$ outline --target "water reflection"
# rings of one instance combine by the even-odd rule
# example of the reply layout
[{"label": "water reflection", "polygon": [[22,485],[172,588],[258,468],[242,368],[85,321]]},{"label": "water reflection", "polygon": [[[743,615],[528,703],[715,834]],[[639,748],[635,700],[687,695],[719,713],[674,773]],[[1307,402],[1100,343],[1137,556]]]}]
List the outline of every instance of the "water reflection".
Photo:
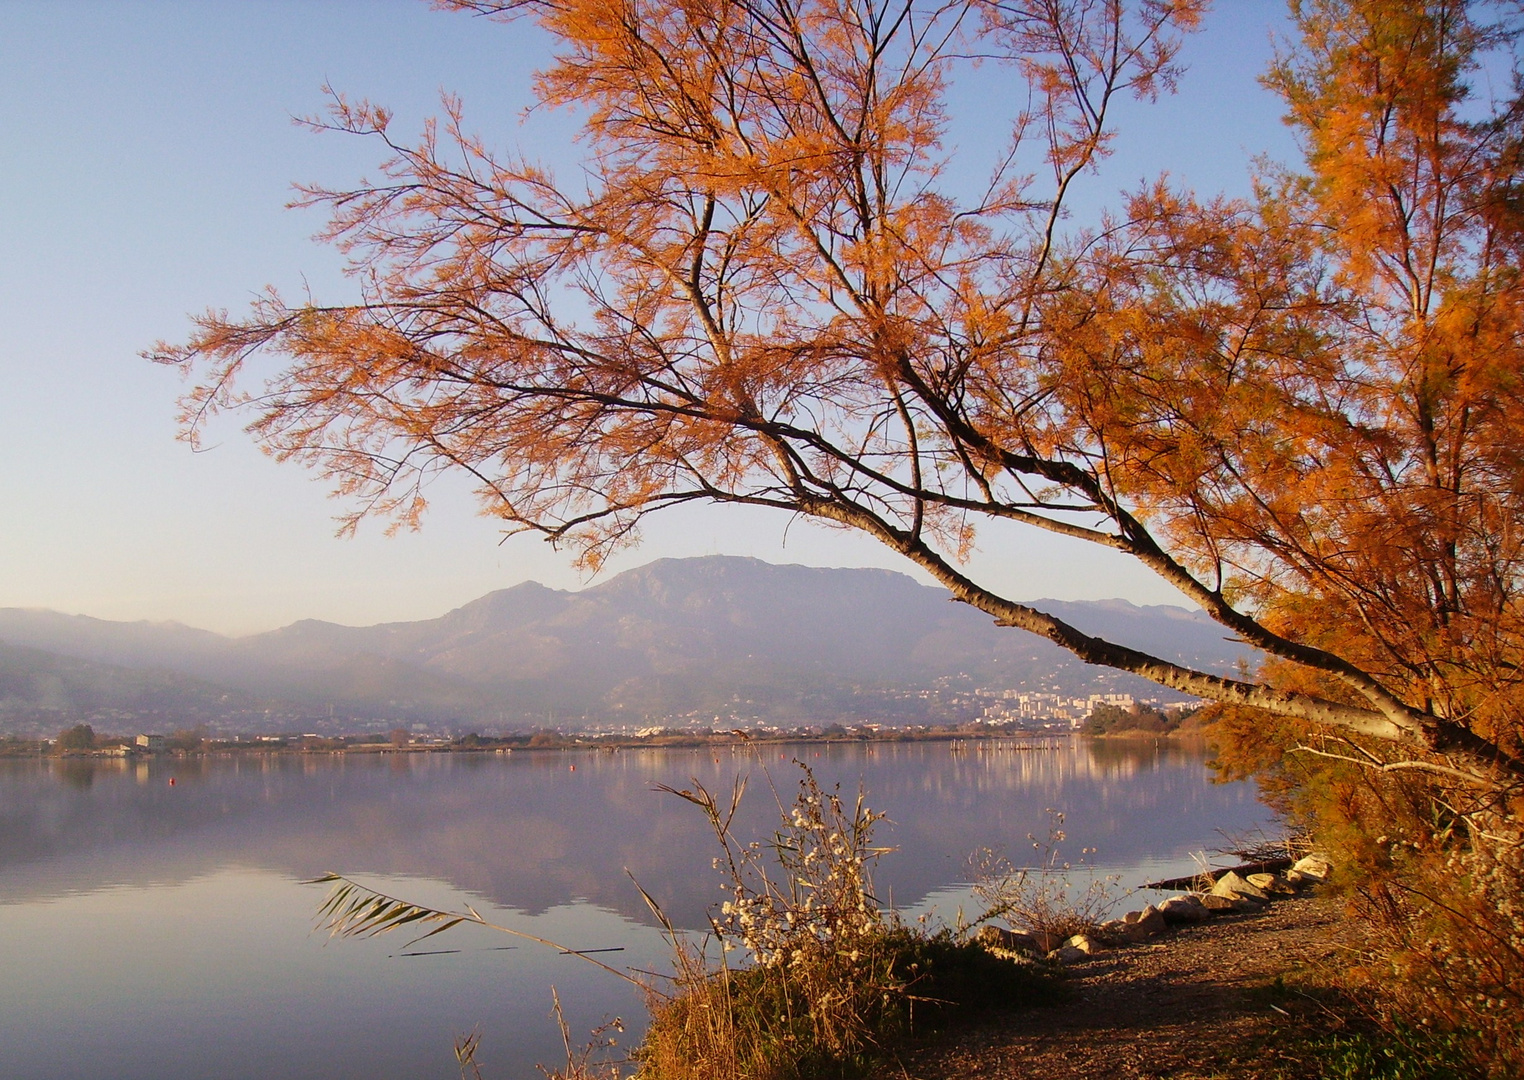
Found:
[{"label": "water reflection", "polygon": [[76,1080],[400,1078],[454,1077],[452,1040],[479,1024],[492,1076],[534,1076],[534,1062],[555,1062],[559,1033],[547,1016],[550,984],[558,987],[574,1032],[585,1032],[609,1014],[639,1015],[639,1001],[621,982],[545,949],[498,950],[502,942],[452,934],[451,952],[405,959],[395,938],[327,945],[309,932],[322,891],[297,882],[332,869],[427,904],[478,906],[489,918],[578,947],[624,947],[620,963],[648,969],[663,963],[660,937],[625,872],[633,873],[681,925],[697,926],[719,893],[704,822],[685,802],[652,790],[658,783],[726,789],[739,774],[751,780],[739,830],[764,834],[776,819],[775,795],[788,802],[798,777],[796,753],[828,784],[866,785],[871,806],[890,814],[881,839],[900,847],[881,864],[879,891],[903,909],[959,905],[965,855],[979,846],[1003,844],[1019,855],[1029,832],[1045,832],[1047,807],[1064,811],[1071,852],[1095,846],[1099,867],[1135,880],[1191,870],[1189,852],[1211,842],[1215,829],[1246,830],[1269,817],[1247,785],[1213,785],[1198,751],[1172,744],[1067,741],[1039,751],[1013,743],[888,744],[600,754],[247,756],[182,760],[0,761],[0,1074]]},{"label": "water reflection", "polygon": [[1217,830],[1245,831],[1268,818],[1247,786],[1211,784],[1199,750],[1173,743],[1068,740],[1047,749],[1024,749],[1022,743],[865,744],[729,750],[489,755],[269,755],[150,761],[12,761],[0,768],[0,902],[22,902],[123,885],[181,882],[224,866],[262,867],[297,879],[325,872],[421,876],[439,880],[495,903],[535,913],[583,900],[649,923],[650,917],[625,874],[634,874],[683,925],[699,925],[716,889],[703,822],[685,803],[652,790],[659,783],[727,788],[738,774],[751,784],[739,828],[763,834],[777,815],[774,794],[788,802],[798,777],[796,754],[828,784],[866,785],[870,805],[890,815],[881,837],[899,849],[881,865],[880,886],[907,908],[960,877],[965,856],[977,847],[1001,845],[1020,851],[1029,832],[1045,833],[1047,808],[1064,811],[1071,848],[1094,847],[1101,867],[1143,873],[1168,865],[1190,870],[1189,852],[1211,843]]}]

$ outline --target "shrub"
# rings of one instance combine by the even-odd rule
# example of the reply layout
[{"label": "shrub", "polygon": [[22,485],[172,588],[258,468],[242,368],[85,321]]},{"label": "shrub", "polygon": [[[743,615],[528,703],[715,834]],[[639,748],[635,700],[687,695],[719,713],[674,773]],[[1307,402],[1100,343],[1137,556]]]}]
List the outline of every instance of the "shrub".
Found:
[{"label": "shrub", "polygon": [[[1049,809],[1050,823],[1046,841],[1030,833],[1027,838],[1037,858],[1029,865],[1018,867],[1000,850],[986,848],[974,853],[969,862],[974,893],[984,908],[973,925],[1002,919],[1013,929],[1061,939],[1093,932],[1116,904],[1116,877],[1096,877],[1093,867],[1083,861],[1077,865],[1064,860],[1060,849],[1067,838],[1062,828],[1065,815]],[[1090,849],[1082,849],[1082,861],[1094,852]]]},{"label": "shrub", "polygon": [[[730,828],[743,789],[738,785],[725,808],[704,788],[674,792],[704,810],[720,844],[729,900],[712,920],[710,936],[697,943],[669,929],[678,968],[671,993],[652,998],[652,1024],[637,1054],[641,1076],[656,1080],[777,1080],[864,1075],[903,1037],[989,1007],[1034,1003],[1052,980],[1042,968],[999,959],[950,931],[908,926],[883,911],[872,892],[872,865],[887,850],[873,845],[872,832],[881,816],[868,810],[861,794],[848,806],[835,791],[826,793],[803,765],[798,794],[769,842],[740,842]],[[705,945],[719,946],[712,961]]]},{"label": "shrub", "polygon": [[1352,999],[1362,1001],[1389,1037],[1413,1030],[1453,1039],[1482,1074],[1504,1079],[1524,1075],[1524,922],[1524,834],[1517,805],[1442,768],[1416,768],[1373,740],[1334,739],[1254,714],[1225,710],[1215,729],[1219,771],[1226,776],[1256,775],[1270,802],[1313,836],[1339,868],[1336,880],[1368,931],[1369,948],[1359,961],[1341,966],[1341,980]]}]

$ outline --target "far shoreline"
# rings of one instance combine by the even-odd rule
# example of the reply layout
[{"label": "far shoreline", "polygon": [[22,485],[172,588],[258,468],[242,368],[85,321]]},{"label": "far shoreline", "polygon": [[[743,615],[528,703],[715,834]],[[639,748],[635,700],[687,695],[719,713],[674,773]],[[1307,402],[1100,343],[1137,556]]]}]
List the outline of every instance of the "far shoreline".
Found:
[{"label": "far shoreline", "polygon": [[170,745],[150,750],[131,744],[131,736],[105,735],[93,749],[56,750],[50,741],[0,736],[0,758],[25,758],[83,762],[109,760],[145,761],[253,755],[393,755],[438,754],[491,755],[579,751],[592,754],[651,749],[730,749],[746,746],[835,746],[927,743],[1010,744],[1012,751],[1052,748],[1078,740],[1137,745],[1151,741],[1182,745],[1209,743],[1210,730],[1201,726],[1164,732],[1129,730],[1092,733],[1073,728],[1022,729],[916,728],[883,728],[817,732],[801,730],[750,732],[742,730],[685,732],[673,731],[640,735],[622,734],[533,732],[500,736],[467,735],[456,739],[412,739],[403,744],[377,734],[244,736],[231,739],[202,737],[193,745]]}]

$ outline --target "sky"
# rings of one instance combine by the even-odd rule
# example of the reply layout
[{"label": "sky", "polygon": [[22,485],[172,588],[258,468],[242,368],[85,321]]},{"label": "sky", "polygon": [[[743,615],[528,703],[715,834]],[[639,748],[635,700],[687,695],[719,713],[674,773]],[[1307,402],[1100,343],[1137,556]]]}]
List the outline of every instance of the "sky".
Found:
[{"label": "sky", "polygon": [[[353,625],[433,617],[491,591],[529,580],[575,590],[656,558],[728,553],[809,565],[911,568],[869,539],[761,510],[693,506],[653,517],[639,546],[618,554],[595,580],[573,569],[571,553],[527,536],[505,539],[494,522],[479,517],[465,483],[437,483],[422,531],[389,536],[374,522],[349,539],[335,536],[338,505],[309,471],[273,462],[232,422],[219,422],[198,453],[177,438],[176,400],[186,387],[180,375],[138,356],[158,340],[184,340],[190,314],[212,308],[239,311],[267,285],[329,301],[352,295],[338,253],[311,240],[323,223],[320,211],[287,209],[296,180],[345,185],[376,171],[377,149],[361,140],[309,132],[292,120],[322,112],[324,84],[393,109],[395,133],[415,133],[446,90],[464,98],[468,125],[497,146],[515,146],[553,166],[575,167],[577,148],[566,116],[526,111],[533,71],[548,60],[545,38],[529,24],[501,25],[400,0],[0,1],[0,606],[45,608],[115,620],[171,620],[238,635],[314,617]],[[1297,151],[1276,99],[1258,85],[1285,13],[1275,0],[1223,0],[1186,45],[1181,92],[1155,105],[1126,107],[1114,157],[1081,193],[1085,206],[1106,206],[1121,191],[1165,172],[1202,192],[1245,193],[1252,158],[1292,159]],[[1183,603],[1181,596],[1120,556],[1027,530],[983,533],[971,572],[1009,597]],[[957,149],[980,161],[979,104],[1015,76],[988,68],[955,92]]]}]

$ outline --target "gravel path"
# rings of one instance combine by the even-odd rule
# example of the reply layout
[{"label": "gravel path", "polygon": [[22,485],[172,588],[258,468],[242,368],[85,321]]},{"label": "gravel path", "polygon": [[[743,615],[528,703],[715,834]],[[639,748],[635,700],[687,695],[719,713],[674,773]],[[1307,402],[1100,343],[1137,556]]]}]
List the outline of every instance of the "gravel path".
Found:
[{"label": "gravel path", "polygon": [[1337,965],[1357,935],[1336,900],[1306,895],[1279,901],[1257,915],[1230,915],[1202,925],[1171,930],[1150,944],[1109,951],[1070,969],[1070,999],[1053,1007],[1016,1013],[910,1052],[902,1063],[906,1080],[951,1080],[969,1077],[1032,1080],[1234,1077],[1249,1080],[1317,1075],[1290,1055],[1288,1034],[1327,1029],[1333,1019],[1309,996],[1270,989],[1278,977],[1311,967]]}]

